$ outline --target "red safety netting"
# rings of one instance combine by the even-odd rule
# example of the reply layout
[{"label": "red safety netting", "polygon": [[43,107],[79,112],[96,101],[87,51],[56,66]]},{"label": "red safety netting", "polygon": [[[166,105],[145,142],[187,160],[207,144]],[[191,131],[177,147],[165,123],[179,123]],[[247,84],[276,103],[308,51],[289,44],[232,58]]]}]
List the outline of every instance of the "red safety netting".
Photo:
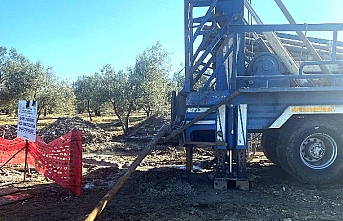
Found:
[{"label": "red safety netting", "polygon": [[[59,138],[58,138],[47,144],[38,136],[36,142],[28,141],[28,150],[27,163],[33,166],[46,177],[54,181],[77,195],[81,195],[82,179],[82,132],[75,130],[71,132]],[[21,138],[16,138],[12,140],[7,140],[0,137],[0,165],[5,163],[14,155],[16,156],[7,163],[10,164],[23,164],[25,161],[25,149],[26,141]]]}]

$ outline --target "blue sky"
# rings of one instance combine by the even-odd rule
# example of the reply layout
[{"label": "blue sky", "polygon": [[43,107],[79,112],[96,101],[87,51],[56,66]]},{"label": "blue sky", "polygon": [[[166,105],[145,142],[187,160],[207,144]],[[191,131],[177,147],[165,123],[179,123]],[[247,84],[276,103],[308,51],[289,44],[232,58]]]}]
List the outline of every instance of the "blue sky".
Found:
[{"label": "blue sky", "polygon": [[[41,60],[45,66],[53,66],[55,73],[60,77],[74,80],[77,76],[92,74],[97,71],[105,64],[112,64],[118,70],[134,64],[136,56],[159,41],[167,51],[171,53],[171,58],[174,72],[178,69],[184,58],[183,19],[183,0],[90,0],[85,1],[77,0],[60,0],[56,1],[38,0],[0,0],[1,13],[0,44],[9,48],[13,47],[33,61]],[[310,23],[343,22],[343,14],[337,11],[342,8],[343,1],[338,0],[282,0],[298,23]],[[273,0],[252,0],[252,5],[265,23],[287,23]],[[339,34],[340,39],[343,34]]]}]

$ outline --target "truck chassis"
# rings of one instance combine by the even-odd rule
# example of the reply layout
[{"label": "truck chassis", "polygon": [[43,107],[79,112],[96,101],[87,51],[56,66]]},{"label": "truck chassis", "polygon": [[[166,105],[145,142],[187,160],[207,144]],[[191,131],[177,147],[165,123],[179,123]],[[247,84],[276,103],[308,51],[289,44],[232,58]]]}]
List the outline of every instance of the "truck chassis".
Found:
[{"label": "truck chassis", "polygon": [[[215,153],[215,188],[227,188],[227,181],[234,180],[239,187],[247,188],[246,164],[248,141],[248,133],[263,133],[262,143],[265,154],[270,160],[279,165],[287,172],[299,180],[309,183],[318,183],[329,182],[341,176],[343,167],[343,137],[342,133],[343,115],[343,43],[337,41],[337,32],[343,30],[343,24],[297,24],[280,0],[275,0],[291,24],[275,25],[264,25],[248,0],[184,0],[185,48],[185,86],[178,94],[173,93],[172,104],[172,124],[173,132],[163,140],[166,141],[178,134],[180,144],[186,147],[187,169],[192,170],[192,154],[194,147],[213,146]],[[316,38],[308,38],[303,34],[312,31],[332,31],[332,41]],[[296,31],[297,35],[288,33]]]}]

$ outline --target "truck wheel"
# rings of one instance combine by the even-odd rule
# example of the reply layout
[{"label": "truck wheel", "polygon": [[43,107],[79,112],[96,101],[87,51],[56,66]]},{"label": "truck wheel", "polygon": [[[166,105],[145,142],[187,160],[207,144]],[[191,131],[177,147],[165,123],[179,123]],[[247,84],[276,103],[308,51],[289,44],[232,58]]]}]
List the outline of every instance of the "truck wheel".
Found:
[{"label": "truck wheel", "polygon": [[261,145],[265,156],[272,162],[275,164],[279,164],[279,161],[277,155],[276,148],[279,135],[279,131],[277,130],[265,130],[262,135],[261,141]]},{"label": "truck wheel", "polygon": [[301,119],[293,126],[293,130],[289,129],[282,135],[283,139],[280,139],[277,153],[283,167],[289,173],[299,180],[309,183],[325,183],[337,179],[342,175],[343,163],[343,136],[341,132],[340,127],[336,122],[327,118],[319,117],[315,119]]},{"label": "truck wheel", "polygon": [[282,129],[278,138],[276,149],[278,161],[280,166],[287,172],[290,174],[292,174],[291,170],[288,165],[285,155],[285,147],[287,143],[289,136],[288,130]]}]

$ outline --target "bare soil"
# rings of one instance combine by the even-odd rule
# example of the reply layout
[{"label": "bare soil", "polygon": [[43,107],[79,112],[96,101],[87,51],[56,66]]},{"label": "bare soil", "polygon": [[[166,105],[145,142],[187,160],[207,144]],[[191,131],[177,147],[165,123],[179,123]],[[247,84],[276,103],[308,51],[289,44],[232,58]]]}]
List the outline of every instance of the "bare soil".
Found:
[{"label": "bare soil", "polygon": [[[185,157],[184,148],[167,146],[158,146],[143,162],[99,216],[97,220],[187,220],[278,220],[282,221],[301,220],[342,220],[343,214],[343,180],[324,185],[310,185],[301,183],[285,173],[281,168],[268,162],[262,154],[257,154],[253,160],[248,164],[248,176],[253,180],[250,191],[231,189],[224,191],[218,191],[213,188],[213,152],[209,149],[196,149],[194,154],[195,170],[192,174],[184,171]],[[36,171],[32,171],[26,182],[22,182],[23,174],[19,167],[7,166],[0,173],[0,188],[17,187],[21,192],[31,194],[31,198],[22,201],[0,206],[0,220],[84,220],[100,200],[126,170],[146,143],[142,141],[133,142],[121,139],[99,143],[89,143],[84,145],[83,166],[83,190],[81,196],[77,197],[72,195],[65,189],[46,179]]]}]

